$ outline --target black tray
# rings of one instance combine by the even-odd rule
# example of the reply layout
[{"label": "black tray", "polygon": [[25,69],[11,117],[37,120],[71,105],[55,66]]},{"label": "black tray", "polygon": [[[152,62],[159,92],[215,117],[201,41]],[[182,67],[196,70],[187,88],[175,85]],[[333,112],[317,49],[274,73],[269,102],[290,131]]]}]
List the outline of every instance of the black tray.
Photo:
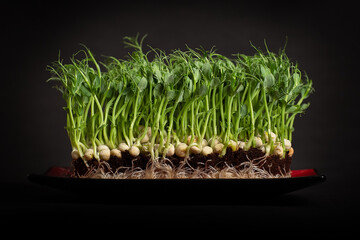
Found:
[{"label": "black tray", "polygon": [[314,169],[296,170],[292,171],[292,177],[288,178],[254,179],[119,179],[104,179],[74,178],[67,176],[62,176],[56,169],[52,168],[47,174],[29,174],[28,178],[31,182],[48,186],[69,192],[95,199],[99,198],[105,200],[124,202],[171,202],[175,202],[190,201],[194,203],[201,201],[205,204],[207,200],[218,201],[224,201],[228,200],[235,201],[242,199],[261,199],[281,195],[311,186],[325,181],[326,177],[317,173]]}]

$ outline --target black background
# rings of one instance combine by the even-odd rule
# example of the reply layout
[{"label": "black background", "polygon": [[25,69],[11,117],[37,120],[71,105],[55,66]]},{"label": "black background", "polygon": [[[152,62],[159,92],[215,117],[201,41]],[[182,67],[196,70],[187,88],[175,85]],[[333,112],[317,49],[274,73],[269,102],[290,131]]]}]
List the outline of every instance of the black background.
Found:
[{"label": "black background", "polygon": [[[1,168],[0,179],[4,194],[3,202],[11,205],[5,216],[16,214],[20,217],[10,217],[11,221],[29,222],[28,215],[38,215],[45,218],[64,215],[73,212],[87,216],[88,206],[95,216],[100,217],[102,210],[124,216],[132,221],[142,220],[138,224],[143,226],[155,219],[160,222],[162,218],[199,224],[205,219],[213,219],[215,224],[228,223],[251,226],[260,229],[274,220],[295,231],[318,229],[320,234],[327,232],[345,233],[353,230],[355,221],[351,220],[360,213],[357,205],[359,200],[358,173],[359,168],[357,115],[358,111],[357,97],[359,34],[356,5],[330,1],[325,4],[301,2],[262,2],[222,1],[212,2],[200,1],[162,2],[158,1],[134,2],[129,3],[93,2],[84,3],[8,4],[2,10],[1,81]],[[203,46],[206,50],[215,45],[218,52],[229,57],[235,53],[255,54],[248,41],[264,50],[264,38],[270,50],[276,52],[283,47],[288,37],[286,53],[313,80],[315,91],[309,99],[312,104],[305,114],[296,119],[293,144],[296,149],[292,169],[314,168],[327,176],[327,181],[320,185],[291,194],[279,200],[263,203],[240,205],[193,205],[189,195],[189,202],[182,205],[128,206],[85,203],[89,205],[63,203],[64,196],[60,193],[37,187],[29,183],[26,178],[27,173],[41,173],[51,166],[69,166],[71,148],[64,128],[66,119],[62,96],[45,81],[50,77],[45,66],[56,60],[60,49],[62,58],[66,60],[81,48],[79,42],[89,47],[98,59],[104,60],[103,56],[126,57],[128,49],[123,48],[122,40],[123,36],[135,36],[136,33],[148,34],[145,43],[168,51],[179,48],[184,49],[186,44],[193,48]],[[21,196],[24,200],[14,200]],[[21,210],[15,211],[19,205]]]}]

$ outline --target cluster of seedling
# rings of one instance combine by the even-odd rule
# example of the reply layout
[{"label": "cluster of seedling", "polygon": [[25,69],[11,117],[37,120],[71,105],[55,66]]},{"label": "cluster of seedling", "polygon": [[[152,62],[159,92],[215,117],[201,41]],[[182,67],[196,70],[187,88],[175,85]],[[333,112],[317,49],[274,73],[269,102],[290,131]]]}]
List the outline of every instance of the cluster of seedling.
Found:
[{"label": "cluster of seedling", "polygon": [[66,128],[73,148],[72,155],[73,159],[94,160],[109,160],[112,155],[121,158],[122,152],[127,151],[135,157],[142,153],[150,155],[152,161],[173,156],[186,158],[194,154],[207,155],[213,153],[224,155],[229,147],[234,151],[241,149],[260,148],[266,155],[275,154],[285,157],[287,151],[293,151],[291,146],[294,118],[310,105],[304,101],[312,91],[312,81],[298,69],[297,64],[292,64],[282,49],[277,55],[267,50],[263,52],[254,47],[257,53],[253,56],[237,54],[232,60],[212,50],[194,49],[187,47],[187,51],[175,50],[168,54],[161,50],[152,48],[147,52],[143,52],[142,45],[144,38],[124,37],[124,43],[133,50],[125,61],[109,56],[105,62],[98,62],[90,50],[85,47],[70,59],[70,63],[66,64],[60,59],[48,68],[52,74],[51,80],[57,80],[60,84],[56,85],[66,102],[67,122]]}]

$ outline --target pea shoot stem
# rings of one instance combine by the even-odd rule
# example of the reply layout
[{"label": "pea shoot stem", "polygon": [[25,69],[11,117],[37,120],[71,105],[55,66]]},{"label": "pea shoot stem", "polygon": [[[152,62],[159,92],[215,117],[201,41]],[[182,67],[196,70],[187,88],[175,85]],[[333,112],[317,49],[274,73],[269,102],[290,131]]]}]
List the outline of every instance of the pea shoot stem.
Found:
[{"label": "pea shoot stem", "polygon": [[[83,158],[86,151],[92,147],[95,159],[100,160],[98,148],[101,144],[113,149],[125,142],[129,147],[134,145],[151,155],[152,161],[168,155],[171,147],[187,143],[186,153],[202,150],[204,144],[208,144],[213,148],[220,143],[227,147],[231,142],[246,141],[245,148],[259,147],[258,138],[262,138],[263,146],[267,146],[267,154],[271,154],[278,145],[285,149],[285,141],[292,141],[293,126],[296,116],[304,112],[310,103],[303,103],[313,90],[311,80],[301,74],[297,64],[292,64],[282,49],[278,54],[270,52],[266,45],[265,53],[254,47],[256,53],[252,56],[238,54],[236,59],[230,59],[212,50],[194,49],[187,47],[186,51],[176,50],[167,55],[164,51],[150,47],[151,51],[144,53],[142,49],[143,38],[135,37],[124,37],[125,45],[134,49],[126,60],[109,57],[105,63],[98,62],[93,54],[87,47],[73,56],[67,65],[60,58],[48,68],[52,75],[49,80],[58,82],[57,88],[62,94],[66,102],[66,127],[72,148]],[[227,151],[224,147],[222,154]]]}]

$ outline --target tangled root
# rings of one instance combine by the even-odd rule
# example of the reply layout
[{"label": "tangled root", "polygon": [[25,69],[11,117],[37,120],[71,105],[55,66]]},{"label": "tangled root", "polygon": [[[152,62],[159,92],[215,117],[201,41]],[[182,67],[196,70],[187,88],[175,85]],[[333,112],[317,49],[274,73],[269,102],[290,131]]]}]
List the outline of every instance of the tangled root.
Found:
[{"label": "tangled root", "polygon": [[269,178],[283,178],[290,177],[290,172],[288,172],[284,169],[279,169],[280,174],[273,174],[265,170],[261,167],[266,159],[266,156],[254,159],[248,159],[249,161],[244,162],[237,166],[230,166],[227,164],[222,168],[210,166],[194,168],[189,165],[186,161],[181,162],[176,168],[169,159],[158,159],[154,161],[149,161],[145,169],[138,168],[120,167],[114,171],[110,170],[111,168],[106,161],[101,162],[96,168],[93,167],[84,175],[78,177],[83,178],[118,179],[235,179],[233,178],[242,179]]}]

